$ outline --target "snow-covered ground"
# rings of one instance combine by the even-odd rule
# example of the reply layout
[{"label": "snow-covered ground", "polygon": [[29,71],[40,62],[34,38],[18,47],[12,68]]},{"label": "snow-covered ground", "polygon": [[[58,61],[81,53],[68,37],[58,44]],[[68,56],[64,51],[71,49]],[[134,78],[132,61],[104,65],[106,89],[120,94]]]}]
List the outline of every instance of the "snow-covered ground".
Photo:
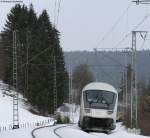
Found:
[{"label": "snow-covered ground", "polygon": [[[67,127],[63,127],[57,130],[57,132],[61,137],[66,138],[147,138],[149,137],[138,135],[128,133],[125,129],[121,124],[122,123],[118,123],[117,126],[116,130],[114,131],[110,134],[101,133],[91,132],[92,133],[87,133],[83,131],[76,125],[71,126]],[[37,131],[35,134],[37,138],[50,138],[48,137],[54,138],[58,138],[54,133],[53,131],[55,127],[51,128],[45,128]]]},{"label": "snow-covered ground", "polygon": [[[19,129],[13,130],[9,127],[12,123],[12,98],[11,96],[3,95],[3,89],[2,91],[0,86],[0,133],[0,138],[32,138],[31,133],[32,130],[37,127],[37,125],[36,127],[37,122],[41,122],[41,125],[52,125],[54,121],[48,122],[47,122],[49,118],[35,115],[31,113],[27,110],[27,105],[26,107],[22,100],[19,100],[19,112],[20,124],[27,124]],[[118,123],[116,128],[112,133],[108,135],[103,133],[97,133],[91,132],[93,133],[87,133],[81,130],[76,124],[68,127],[64,127],[57,130],[57,133],[63,137],[64,138],[112,138],[149,138],[144,136],[132,134],[127,132],[125,128],[120,124],[122,123]],[[64,115],[70,116],[73,122],[77,122],[79,117],[79,108],[74,105],[72,106],[68,105],[70,104],[65,104],[65,106],[58,109],[58,113],[59,112]],[[35,131],[36,138],[57,138],[59,137],[54,134],[54,129],[59,126],[54,126],[56,127],[45,128]],[[68,111],[72,111],[69,114]],[[2,85],[4,84],[0,83],[2,87]],[[6,130],[4,129],[7,128]]]},{"label": "snow-covered ground", "polygon": [[[8,136],[9,138],[9,132],[11,135],[10,137],[15,134],[16,134],[15,132],[19,131],[17,130],[13,130],[11,129],[13,121],[13,100],[12,96],[8,96],[8,95],[4,94],[4,88],[5,90],[7,86],[0,81],[0,138],[4,138],[1,136],[8,134],[7,138]],[[35,115],[31,113],[27,110],[28,108],[29,107],[25,105],[22,99],[22,97],[23,96],[19,95],[20,96],[19,105],[19,119],[20,127],[24,128],[25,129],[20,129],[19,133],[21,134],[21,132],[26,131],[31,131],[35,126],[36,128],[37,123],[41,125],[49,124],[51,120],[53,123],[53,120],[51,118]],[[6,91],[5,91],[8,94],[10,93]],[[30,133],[27,134],[30,135]],[[11,95],[11,93],[9,94]],[[19,137],[21,138],[21,136]]]},{"label": "snow-covered ground", "polygon": [[[5,95],[1,92],[3,92],[0,88],[0,110],[1,108],[0,113],[0,126],[7,126],[12,124],[13,116],[13,98],[9,96]],[[28,111],[27,111],[26,107],[27,108],[21,100],[19,100],[19,119],[21,124],[24,123],[30,122],[32,123],[42,120],[46,120],[49,118],[45,117],[39,116],[33,114]]]},{"label": "snow-covered ground", "polygon": [[80,110],[79,106],[78,106],[74,104],[70,105],[72,104],[65,103],[57,109],[57,113],[61,115],[62,116],[68,116],[69,117],[71,122],[73,123],[77,123],[79,119],[79,114]]},{"label": "snow-covered ground", "polygon": [[[91,132],[93,133],[87,133],[83,131],[76,125],[59,129],[58,131],[57,129],[57,133],[63,137],[64,138],[149,138],[149,137],[137,135],[128,133],[120,124],[117,124],[117,129],[112,133],[108,135],[109,134],[99,133]],[[21,129],[10,131],[3,133],[0,134],[0,138],[32,138],[31,134],[29,133],[31,132],[33,128],[28,128],[30,129]],[[46,128],[36,131],[35,134],[36,138],[57,138],[59,137],[55,135],[53,131],[55,127],[51,127],[53,128]]]},{"label": "snow-covered ground", "polygon": [[25,129],[19,129],[8,131],[1,133],[0,134],[0,138],[32,138],[31,133],[31,132],[33,128],[29,128]]}]

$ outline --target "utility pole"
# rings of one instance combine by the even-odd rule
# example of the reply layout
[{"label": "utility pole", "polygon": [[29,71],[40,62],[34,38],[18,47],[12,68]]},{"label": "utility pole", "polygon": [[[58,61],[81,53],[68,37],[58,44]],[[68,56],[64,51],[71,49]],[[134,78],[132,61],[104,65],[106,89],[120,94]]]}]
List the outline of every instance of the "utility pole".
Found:
[{"label": "utility pole", "polygon": [[[125,94],[126,90],[125,92],[126,88],[125,90],[126,84],[125,86],[126,82],[125,84],[126,79],[125,81],[126,77],[125,79],[126,75],[125,77],[125,72],[123,70],[122,75],[123,76],[122,80],[123,78],[122,83],[123,90],[122,95],[122,104],[121,108],[122,106],[122,111],[125,118],[125,104],[126,106],[125,102],[125,98],[126,94],[125,96],[126,92]],[[124,119],[124,118],[123,117],[123,119]]]},{"label": "utility pole", "polygon": [[[14,89],[13,98],[13,129],[18,129],[19,127],[19,118],[18,103],[18,83],[17,80],[18,82],[17,74],[18,76],[17,71],[17,44],[18,46],[17,41],[17,32],[15,31],[13,31],[13,85]],[[1,3],[23,3],[23,1],[19,0],[0,0]]]},{"label": "utility pole", "polygon": [[72,69],[70,67],[69,72],[69,103],[72,104]]},{"label": "utility pole", "polygon": [[[131,48],[127,47],[123,48],[96,48],[94,49],[96,57],[98,54],[97,55],[98,51],[97,53],[98,50],[103,51],[114,51],[112,52],[123,51],[121,52],[125,53],[125,56],[127,52],[131,51]],[[123,67],[124,70],[125,64],[124,66],[125,62],[124,64],[122,63],[118,60],[116,60],[116,59],[109,56],[104,53],[101,53],[103,56],[111,60],[117,64],[119,66]],[[111,78],[113,79],[112,76]],[[102,71],[104,72],[106,71]],[[102,64],[102,66],[103,66],[103,65]],[[107,73],[105,73],[105,74],[106,74]],[[115,79],[114,78],[114,80],[115,80]]]},{"label": "utility pole", "polygon": [[[72,69],[73,68],[69,67],[69,103],[71,106],[70,114],[70,118],[74,119],[73,118],[73,99],[72,86]],[[72,120],[73,122],[75,121],[73,120]]]},{"label": "utility pole", "polygon": [[145,40],[147,33],[147,31],[132,31],[132,63],[131,67],[132,65],[131,78],[131,128],[134,128],[138,129],[138,98],[137,83],[137,57],[136,42],[137,33],[139,33],[143,40]]},{"label": "utility pole", "polygon": [[14,89],[13,100],[13,129],[15,129],[19,128],[19,119],[18,104],[18,84],[17,80],[18,82],[17,75],[18,77],[17,70],[17,35],[16,31],[13,31],[13,85]]},{"label": "utility pole", "polygon": [[127,114],[128,104],[128,72],[126,71],[128,71],[127,67],[128,63],[127,58],[127,52],[125,55],[125,104],[126,110],[125,111]]},{"label": "utility pole", "polygon": [[54,72],[53,77],[54,81],[53,79],[54,82],[53,87],[54,101],[54,115],[57,108],[57,82],[56,69],[56,58],[54,54],[53,61],[54,67],[53,65],[54,69]]},{"label": "utility pole", "polygon": [[30,31],[27,30],[26,35],[26,44],[27,42],[26,51],[26,60],[25,73],[25,94],[29,93],[28,92],[28,80],[29,74],[28,76],[29,72],[28,70],[29,62],[29,48],[30,44],[29,43]]}]

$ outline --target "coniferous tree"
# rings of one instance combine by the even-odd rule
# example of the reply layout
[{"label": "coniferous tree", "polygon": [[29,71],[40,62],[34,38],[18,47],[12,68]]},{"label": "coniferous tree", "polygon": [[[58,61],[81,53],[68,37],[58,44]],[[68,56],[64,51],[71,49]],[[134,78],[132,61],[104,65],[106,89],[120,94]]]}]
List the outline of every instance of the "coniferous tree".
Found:
[{"label": "coniferous tree", "polygon": [[21,6],[20,5],[16,5],[16,6],[12,8],[10,12],[7,16],[7,20],[4,28],[2,41],[4,42],[4,46],[8,49],[7,50],[5,54],[6,55],[5,58],[6,62],[5,63],[5,70],[4,81],[9,84],[12,85],[12,47],[13,35],[13,31],[16,31],[17,33],[17,43],[20,45],[17,45],[17,51],[18,55],[17,56],[18,62],[18,66],[19,70],[18,73],[18,78],[20,81],[20,68],[19,63],[21,44],[25,43],[25,39],[24,35],[25,29],[27,25],[27,13],[28,15],[27,7],[25,5]]},{"label": "coniferous tree", "polygon": [[[33,6],[31,4],[29,10],[25,5],[21,6],[22,5],[16,5],[11,11],[8,15],[4,30],[3,35],[4,36],[2,40],[5,42],[10,42],[11,46],[5,55],[5,57],[7,60],[5,67],[5,82],[12,85],[12,37],[12,33],[15,29],[17,32],[17,42],[20,47],[17,47],[18,51],[17,50],[18,56],[18,77],[19,81],[18,85],[20,91],[24,93],[31,105],[35,106],[42,113],[53,113],[54,94],[53,91],[54,81],[53,83],[54,77],[54,56],[56,59],[56,66],[57,90],[58,106],[62,104],[68,94],[68,90],[66,82],[68,82],[68,77],[67,72],[65,68],[64,58],[62,49],[60,46],[59,37],[59,33],[55,27],[51,23],[48,15],[45,9],[39,17],[39,19],[35,14]],[[28,78],[27,76],[28,73]]]}]

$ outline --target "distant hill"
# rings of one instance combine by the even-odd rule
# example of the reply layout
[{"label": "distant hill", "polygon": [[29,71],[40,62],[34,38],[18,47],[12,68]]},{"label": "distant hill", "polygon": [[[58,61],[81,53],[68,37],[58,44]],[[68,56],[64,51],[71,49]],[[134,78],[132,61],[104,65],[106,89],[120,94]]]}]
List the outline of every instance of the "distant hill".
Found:
[{"label": "distant hill", "polygon": [[[96,52],[81,51],[77,51],[73,52],[65,52],[64,54],[65,56],[65,60],[68,70],[70,65],[74,71],[74,69],[75,67],[80,64],[85,63],[89,65],[97,81],[102,81],[107,82],[117,87],[121,80],[122,76],[123,69],[125,69],[126,64],[132,63],[131,62],[131,53],[127,53],[124,51],[104,51]],[[137,65],[138,79],[141,80],[146,80],[150,78],[150,50],[145,50],[147,51],[142,50],[144,51],[138,51],[137,54]]]}]

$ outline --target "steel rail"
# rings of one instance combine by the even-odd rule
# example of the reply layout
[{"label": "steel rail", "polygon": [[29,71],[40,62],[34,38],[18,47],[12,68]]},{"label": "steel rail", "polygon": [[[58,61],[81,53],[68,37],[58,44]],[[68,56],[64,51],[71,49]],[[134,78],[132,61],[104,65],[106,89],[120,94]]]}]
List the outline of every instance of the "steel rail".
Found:
[{"label": "steel rail", "polygon": [[35,134],[36,131],[42,129],[49,127],[51,128],[52,127],[57,127],[53,129],[54,134],[60,138],[63,138],[57,131],[62,128],[67,127],[74,125],[74,124],[65,125],[61,126],[58,126],[54,124],[53,125],[49,125],[36,128],[32,130],[31,134],[32,138],[37,138]]},{"label": "steel rail", "polygon": [[36,138],[35,133],[35,131],[45,128],[49,127],[53,127],[54,125],[55,124],[52,125],[44,126],[36,128],[32,130],[31,134],[33,138]]},{"label": "steel rail", "polygon": [[55,135],[56,135],[60,138],[63,138],[57,131],[62,128],[68,127],[73,125],[75,124],[71,124],[67,125],[58,127],[53,130]]}]

